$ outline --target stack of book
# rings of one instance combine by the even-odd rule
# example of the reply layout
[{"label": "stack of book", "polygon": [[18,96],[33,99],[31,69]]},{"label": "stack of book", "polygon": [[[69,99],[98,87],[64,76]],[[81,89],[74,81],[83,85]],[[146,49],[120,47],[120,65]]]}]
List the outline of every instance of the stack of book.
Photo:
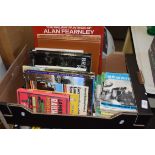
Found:
[{"label": "stack of book", "polygon": [[25,82],[25,88],[21,88],[17,90],[17,94],[18,102],[30,110],[34,113],[80,115],[87,116],[92,115],[105,117],[110,118],[119,113],[126,112],[136,112],[137,110],[131,83],[130,78],[128,74],[112,73],[107,72],[102,74],[102,55],[104,27],[37,27],[34,32],[35,40],[35,48],[29,52],[30,64],[23,66],[23,75]]},{"label": "stack of book", "polygon": [[93,107],[94,100],[93,96],[94,92],[94,88],[95,74],[91,72],[91,54],[84,52],[75,50],[53,49],[37,48],[29,52],[30,55],[31,65],[23,66],[23,74],[26,85],[26,89],[18,89],[17,94],[18,102],[28,108],[34,112],[41,113],[61,114],[82,115],[91,115]]},{"label": "stack of book", "polygon": [[29,52],[30,60],[30,64],[26,66],[23,66],[23,74],[25,82],[26,88],[24,89],[19,89],[17,92],[18,102],[28,108],[34,112],[39,113],[63,114],[80,115],[92,115],[93,111],[94,103],[94,89],[95,75],[101,73],[102,67],[102,54],[104,31],[104,27],[100,26],[42,26],[38,27],[33,27],[34,38],[35,48]]},{"label": "stack of book", "polygon": [[124,113],[122,112],[128,113],[133,112],[131,113],[137,112],[137,107],[135,104],[135,99],[129,74],[125,73],[117,73],[105,72],[107,73],[102,73],[102,75],[101,76],[97,76],[96,84],[96,88],[95,95],[96,101],[95,105],[96,113],[97,116],[102,116],[110,118],[120,113]]}]

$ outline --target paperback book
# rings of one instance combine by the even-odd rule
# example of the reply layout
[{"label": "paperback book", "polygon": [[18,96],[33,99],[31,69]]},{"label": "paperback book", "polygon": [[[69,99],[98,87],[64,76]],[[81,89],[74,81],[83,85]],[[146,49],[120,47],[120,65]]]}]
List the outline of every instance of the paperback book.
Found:
[{"label": "paperback book", "polygon": [[70,114],[70,95],[68,94],[58,94],[53,92],[47,91],[36,90],[26,89],[21,88],[17,90],[17,95],[18,103],[23,105],[26,108],[30,109],[32,112],[37,113],[57,114]]},{"label": "paperback book", "polygon": [[114,117],[114,116],[124,112],[130,112],[134,113],[137,112],[137,107],[135,104],[135,100],[131,82],[129,74],[123,73],[117,73],[105,72],[107,73],[103,73],[100,75],[96,76],[95,83],[95,104],[94,102],[95,110],[95,115],[98,116],[106,118],[110,118]]},{"label": "paperback book", "polygon": [[[39,71],[34,67],[28,67],[27,69],[24,67],[23,66],[24,78],[26,82],[26,87],[30,89],[35,89],[48,90],[60,92],[65,92],[70,93],[75,92],[74,94],[78,94],[78,90],[80,90],[79,93],[82,93],[85,97],[82,98],[82,96],[80,97],[79,114],[84,114],[91,113],[94,99],[93,97],[94,89],[94,77],[95,77],[93,73],[84,73],[80,74],[75,72],[70,72],[50,71]],[[71,87],[74,88],[74,91],[71,90]],[[83,110],[81,109],[83,106]],[[31,69],[31,70],[28,69],[32,68]]]},{"label": "paperback book", "polygon": [[78,107],[79,115],[87,115],[88,99],[88,97],[89,87],[85,86],[71,85],[66,84],[68,85],[64,85],[64,91],[68,93],[79,94],[79,105]]},{"label": "paperback book", "polygon": [[135,104],[135,100],[133,91],[132,86],[130,79],[129,74],[123,73],[114,73],[106,72],[104,76],[105,79],[104,80],[103,86],[101,91],[100,102],[100,109],[103,110],[109,110],[125,112],[136,112],[137,110],[137,108]]}]

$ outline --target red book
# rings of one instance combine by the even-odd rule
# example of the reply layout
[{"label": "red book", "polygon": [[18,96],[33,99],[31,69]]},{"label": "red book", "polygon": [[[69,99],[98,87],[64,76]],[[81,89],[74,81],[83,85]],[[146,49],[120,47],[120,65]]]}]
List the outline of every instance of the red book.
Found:
[{"label": "red book", "polygon": [[41,113],[62,114],[69,114],[70,112],[70,95],[68,94],[49,92],[51,91],[37,90],[27,89],[19,88],[17,91],[17,95],[18,103],[23,105],[27,108],[33,110],[31,111]]},{"label": "red book", "polygon": [[84,50],[84,52],[91,53],[92,55],[92,71],[96,73],[97,74],[101,74],[102,72],[102,55],[104,39],[104,27],[102,26],[34,26],[33,29],[34,35],[35,47],[52,48],[65,49],[80,50]]},{"label": "red book", "polygon": [[50,115],[51,111],[51,98],[49,97],[46,98],[46,102],[45,109],[46,113],[49,113]]}]

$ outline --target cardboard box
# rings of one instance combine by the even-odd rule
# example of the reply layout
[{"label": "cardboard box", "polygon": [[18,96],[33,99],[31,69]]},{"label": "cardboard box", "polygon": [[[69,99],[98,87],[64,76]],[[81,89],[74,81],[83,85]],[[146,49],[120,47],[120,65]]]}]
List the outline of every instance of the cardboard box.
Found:
[{"label": "cardboard box", "polygon": [[28,26],[1,26],[0,29],[0,54],[4,63],[6,67],[6,68],[10,68],[9,67],[16,58],[21,51],[25,44],[28,44],[28,48],[30,49],[33,48],[34,44],[33,38],[32,27]]},{"label": "cardboard box", "polygon": [[[145,92],[144,85],[140,83],[137,74],[139,71],[136,61],[135,54],[125,55],[122,53],[115,53],[111,55],[106,59],[103,60],[103,71],[107,71],[114,72],[124,73],[128,72],[130,74],[137,105],[138,107],[138,114],[133,114],[121,113],[117,116],[112,119],[105,119],[100,117],[88,116],[80,116],[58,115],[36,114],[31,113],[27,110],[21,105],[17,104],[16,94],[16,90],[21,87],[22,87],[24,83],[22,73],[22,65],[28,64],[29,60],[27,50],[27,46],[25,46],[16,59],[7,72],[4,78],[0,83],[0,109],[3,113],[9,123],[14,123],[22,125],[33,125],[45,127],[63,128],[128,128],[141,127],[145,127],[145,126],[152,115],[147,98]],[[142,104],[144,100],[147,102],[147,108],[144,108]]]}]

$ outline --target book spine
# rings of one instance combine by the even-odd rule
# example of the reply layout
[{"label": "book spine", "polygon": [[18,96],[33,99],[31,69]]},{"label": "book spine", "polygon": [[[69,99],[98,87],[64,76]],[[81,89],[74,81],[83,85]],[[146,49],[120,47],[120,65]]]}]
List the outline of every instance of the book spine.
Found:
[{"label": "book spine", "polygon": [[50,97],[46,97],[46,103],[45,110],[47,114],[50,114],[51,112],[51,101]]},{"label": "book spine", "polygon": [[33,111],[35,114],[37,112],[36,101],[36,97],[34,95],[32,98]]},{"label": "book spine", "polygon": [[[58,114],[58,99],[55,99],[51,98],[51,113],[54,114]],[[60,110],[60,109],[59,108],[59,110]]]},{"label": "book spine", "polygon": [[78,111],[79,101],[79,95],[77,94],[70,94],[70,114],[73,115],[78,115]]}]

